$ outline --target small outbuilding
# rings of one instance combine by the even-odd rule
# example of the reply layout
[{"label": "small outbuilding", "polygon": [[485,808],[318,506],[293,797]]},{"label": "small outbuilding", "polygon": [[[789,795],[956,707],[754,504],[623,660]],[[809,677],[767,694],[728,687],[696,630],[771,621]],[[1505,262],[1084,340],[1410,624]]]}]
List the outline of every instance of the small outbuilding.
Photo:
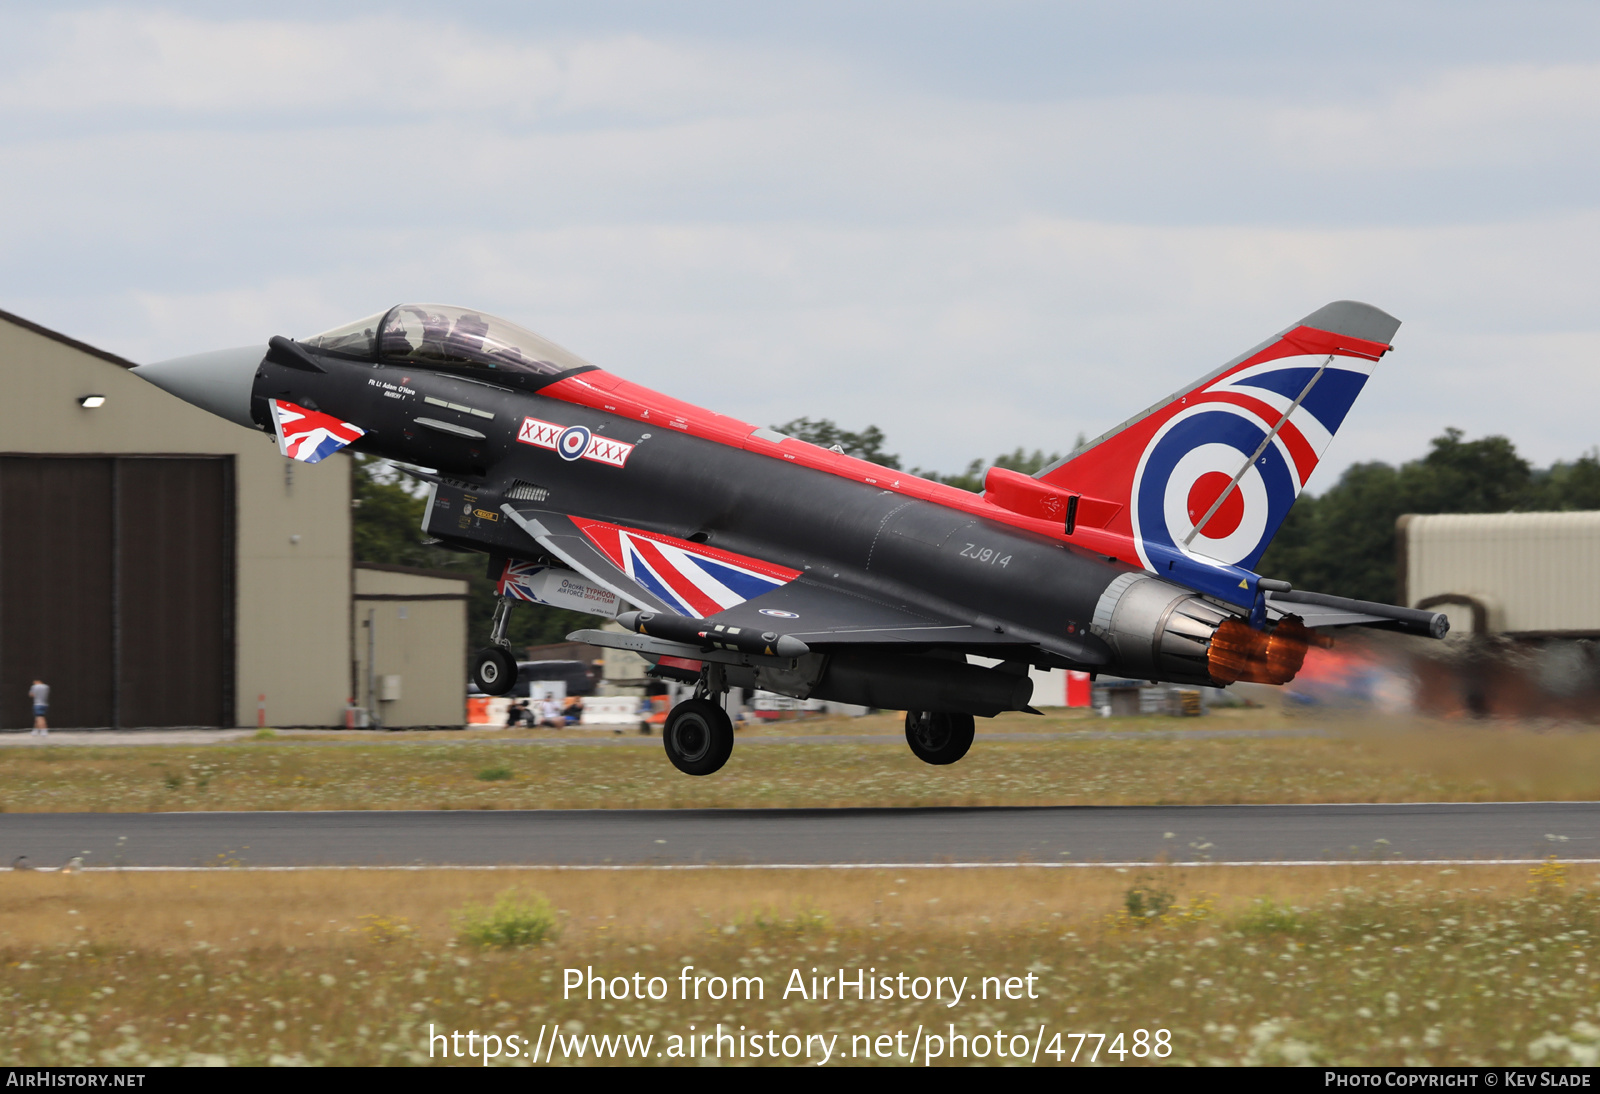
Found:
[{"label": "small outbuilding", "polygon": [[460,725],[464,723],[468,582],[465,576],[413,567],[360,563],[355,566],[352,633],[355,639],[356,687],[354,702],[365,722],[391,728]]},{"label": "small outbuilding", "polygon": [[[134,363],[14,315],[0,314],[0,534],[0,730],[30,726],[28,688],[35,678],[51,685],[49,723],[58,728],[189,726],[344,726],[351,701],[389,709],[383,724],[464,724],[466,583],[453,575],[359,570],[352,564],[352,460],[342,455],[312,466],[285,459],[271,436],[242,429],[173,397],[129,372]],[[365,634],[357,637],[357,615],[376,624],[377,672],[364,672]],[[368,675],[393,678],[394,699],[371,698],[362,686]]]}]

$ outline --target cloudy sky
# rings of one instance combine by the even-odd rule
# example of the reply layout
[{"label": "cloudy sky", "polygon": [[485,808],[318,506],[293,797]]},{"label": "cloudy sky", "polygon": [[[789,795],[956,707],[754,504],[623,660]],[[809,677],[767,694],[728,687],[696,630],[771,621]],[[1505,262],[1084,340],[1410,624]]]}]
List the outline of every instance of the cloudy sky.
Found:
[{"label": "cloudy sky", "polygon": [[1443,426],[1507,434],[1539,464],[1600,445],[1600,6],[1593,3],[937,3],[520,3],[22,4],[0,1],[0,307],[140,361],[318,331],[405,299],[470,304],[517,321],[628,378],[763,425],[803,415],[881,426],[908,463],[948,470],[1017,446],[1066,449],[1079,431],[1094,434],[1332,299],[1365,299],[1405,321],[1389,357],[1329,452],[1314,491],[1354,460],[1413,458]]}]

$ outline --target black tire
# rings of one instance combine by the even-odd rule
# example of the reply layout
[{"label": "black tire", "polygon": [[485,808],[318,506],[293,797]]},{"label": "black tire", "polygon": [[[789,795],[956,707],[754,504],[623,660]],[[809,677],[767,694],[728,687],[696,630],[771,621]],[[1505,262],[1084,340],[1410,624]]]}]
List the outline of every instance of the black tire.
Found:
[{"label": "black tire", "polygon": [[702,776],[711,774],[722,768],[730,756],[734,741],[732,725],[727,713],[717,704],[703,699],[690,699],[673,708],[666,719],[663,729],[663,741],[669,759],[677,769],[689,775]]},{"label": "black tire", "polygon": [[485,695],[499,696],[509,694],[517,685],[518,667],[510,653],[500,647],[490,647],[478,651],[472,659],[471,676],[474,683]]},{"label": "black tire", "polygon": [[908,744],[918,758],[931,765],[947,765],[955,763],[965,756],[973,743],[975,732],[973,715],[967,714],[908,711],[905,722],[905,733]]}]

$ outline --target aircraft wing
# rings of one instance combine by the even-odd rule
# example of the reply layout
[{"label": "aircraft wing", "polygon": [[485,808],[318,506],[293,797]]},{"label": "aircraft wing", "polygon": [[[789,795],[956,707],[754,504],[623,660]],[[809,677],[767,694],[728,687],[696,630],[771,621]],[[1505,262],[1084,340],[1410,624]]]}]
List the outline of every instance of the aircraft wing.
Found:
[{"label": "aircraft wing", "polygon": [[503,504],[500,510],[545,551],[585,577],[647,611],[760,633],[786,633],[815,648],[851,645],[890,645],[992,650],[995,657],[1034,646],[1066,663],[1091,667],[1109,662],[1110,650],[1092,635],[1052,635],[1019,628],[1001,621],[964,619],[958,612],[914,607],[831,585],[803,573],[666,536],[575,518],[558,512]]},{"label": "aircraft wing", "polygon": [[[743,586],[726,570],[716,571],[729,585],[717,584],[709,596],[693,582],[705,583],[705,564],[719,565],[710,548],[655,535],[634,532],[615,544],[616,558],[599,545],[611,541],[596,532],[597,522],[588,521],[586,529],[566,513],[505,504],[501,508],[508,518],[547,552],[588,579],[645,610],[701,619],[708,625],[791,635],[813,648],[862,645],[940,647],[991,651],[1001,658],[1021,647],[1034,647],[1067,663],[1092,668],[1110,662],[1111,651],[1093,635],[1053,635],[998,621],[964,619],[959,613],[911,606],[831,585],[800,572],[774,567],[744,574]],[[1275,616],[1296,615],[1309,628],[1358,625],[1391,629],[1439,638],[1449,630],[1445,614],[1295,590],[1268,593],[1267,607]],[[669,549],[650,560],[627,554],[643,540]]]},{"label": "aircraft wing", "polygon": [[[620,615],[619,620],[631,633],[584,630],[567,636],[571,640],[631,650],[649,657],[669,656],[747,665],[759,661],[870,646],[880,653],[944,650],[1016,662],[1052,663],[1058,667],[1091,670],[1110,662],[1111,650],[1094,635],[1050,635],[1006,623],[972,620],[881,600],[801,576],[775,591],[699,619],[671,613]],[[784,644],[793,639],[798,644],[786,652]]]}]

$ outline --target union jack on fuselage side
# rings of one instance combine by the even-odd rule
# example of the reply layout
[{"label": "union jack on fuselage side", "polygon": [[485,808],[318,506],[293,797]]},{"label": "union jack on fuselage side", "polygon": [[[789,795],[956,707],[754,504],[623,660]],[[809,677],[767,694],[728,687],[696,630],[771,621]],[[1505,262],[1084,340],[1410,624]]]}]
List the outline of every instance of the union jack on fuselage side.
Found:
[{"label": "union jack on fuselage side", "polygon": [[317,463],[364,435],[365,430],[326,414],[304,408],[283,400],[273,399],[270,405],[281,453],[290,458],[310,464]]}]

